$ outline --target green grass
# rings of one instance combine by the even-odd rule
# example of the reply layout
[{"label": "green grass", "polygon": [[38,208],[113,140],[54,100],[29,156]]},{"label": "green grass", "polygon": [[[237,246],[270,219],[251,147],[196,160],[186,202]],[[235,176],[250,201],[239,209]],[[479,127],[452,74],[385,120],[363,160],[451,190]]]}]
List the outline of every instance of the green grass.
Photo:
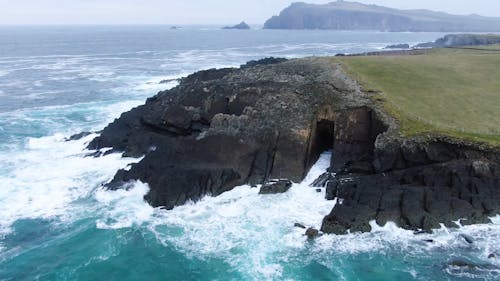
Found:
[{"label": "green grass", "polygon": [[349,73],[359,80],[365,89],[382,92],[375,97],[382,102],[385,109],[400,121],[402,133],[406,135],[437,133],[481,142],[500,147],[500,45],[472,49],[434,49],[423,55],[383,56],[367,56],[334,58],[343,64]]}]

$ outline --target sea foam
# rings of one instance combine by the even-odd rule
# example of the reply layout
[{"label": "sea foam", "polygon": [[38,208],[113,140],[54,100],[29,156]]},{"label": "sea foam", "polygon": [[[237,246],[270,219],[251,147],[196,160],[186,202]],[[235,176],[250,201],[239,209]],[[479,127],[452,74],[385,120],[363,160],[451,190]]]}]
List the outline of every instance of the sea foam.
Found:
[{"label": "sea foam", "polygon": [[[495,242],[500,240],[500,217],[493,218],[493,224],[466,226],[456,229],[441,228],[430,234],[415,235],[412,231],[401,229],[391,222],[382,227],[371,221],[372,233],[353,233],[345,235],[324,235],[313,241],[308,240],[303,229],[294,227],[294,222],[319,229],[323,218],[331,211],[337,201],[328,201],[324,199],[324,188],[320,193],[308,185],[329,167],[331,153],[324,153],[301,184],[294,183],[288,193],[271,195],[259,195],[259,189],[245,185],[237,187],[217,197],[208,196],[197,202],[192,202],[169,211],[152,208],[141,199],[148,190],[147,185],[137,182],[127,191],[110,192],[102,190],[95,193],[98,200],[109,208],[97,222],[97,227],[105,229],[139,227],[155,234],[157,239],[166,247],[172,246],[189,257],[219,257],[254,280],[283,279],[286,270],[284,266],[291,261],[307,264],[314,261],[333,271],[337,270],[334,265],[347,256],[365,254],[369,255],[398,253],[408,260],[435,252],[440,254],[448,252],[451,256],[467,248],[480,260],[499,266],[497,260],[487,260],[490,253],[500,253],[500,246]],[[422,277],[409,266],[406,272],[417,279]],[[462,237],[463,233],[474,238],[474,244],[470,245]],[[303,260],[296,261],[299,255]],[[495,274],[494,270],[486,274]]]}]

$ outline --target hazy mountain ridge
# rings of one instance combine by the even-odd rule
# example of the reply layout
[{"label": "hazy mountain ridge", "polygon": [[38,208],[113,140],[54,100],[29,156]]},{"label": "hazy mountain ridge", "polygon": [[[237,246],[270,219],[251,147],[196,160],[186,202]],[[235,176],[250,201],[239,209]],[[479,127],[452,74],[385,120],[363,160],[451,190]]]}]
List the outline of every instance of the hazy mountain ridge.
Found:
[{"label": "hazy mountain ridge", "polygon": [[293,3],[282,11],[279,16],[274,16],[266,21],[264,29],[326,29],[349,30],[369,30],[392,31],[428,31],[451,32],[489,32],[500,31],[500,18],[494,18],[475,15],[454,15],[441,12],[420,9],[416,10],[401,10],[375,5],[367,5],[356,2],[337,1],[326,4],[310,4],[301,2]]}]

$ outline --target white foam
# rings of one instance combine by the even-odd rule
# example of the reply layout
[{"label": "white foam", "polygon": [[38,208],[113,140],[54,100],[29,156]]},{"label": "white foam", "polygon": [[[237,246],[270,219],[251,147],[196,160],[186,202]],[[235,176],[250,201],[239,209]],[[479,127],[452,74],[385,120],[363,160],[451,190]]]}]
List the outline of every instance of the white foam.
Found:
[{"label": "white foam", "polygon": [[97,190],[95,197],[104,207],[102,210],[103,218],[97,219],[96,226],[101,229],[113,229],[126,228],[139,225],[139,226],[149,221],[154,213],[154,209],[144,202],[143,197],[149,190],[148,185],[138,182],[137,181],[129,190],[122,189],[112,192],[101,189]]},{"label": "white foam", "polygon": [[[287,193],[271,195],[258,195],[259,189],[246,186],[238,187],[217,197],[206,197],[198,203],[178,207],[171,211],[158,211],[160,218],[152,221],[151,228],[157,235],[158,239],[166,244],[173,244],[187,255],[202,255],[224,257],[230,263],[246,272],[252,272],[254,278],[275,279],[280,277],[282,273],[280,257],[273,261],[271,257],[283,250],[298,250],[306,247],[304,229],[294,228],[294,223],[300,223],[319,228],[323,217],[332,209],[334,202],[324,201],[324,194],[316,192],[315,188],[308,187],[310,183],[329,166],[330,154],[324,154],[318,162],[312,169],[310,174],[303,183],[294,185]],[[160,230],[166,225],[170,228],[177,228],[182,230],[182,236],[173,236]]]},{"label": "white foam", "polygon": [[81,216],[85,210],[73,203],[90,197],[94,189],[111,178],[118,168],[124,167],[133,160],[124,158],[117,154],[112,154],[102,158],[84,157],[85,153],[82,149],[86,142],[90,141],[96,135],[91,135],[78,141],[65,142],[62,134],[48,137],[38,138],[30,138],[23,152],[15,152],[16,159],[9,159],[13,155],[1,155],[1,161],[5,163],[15,165],[15,170],[10,173],[0,175],[1,186],[0,191],[0,204],[3,210],[0,214],[0,233],[4,234],[10,231],[12,223],[20,219],[31,219],[40,218],[47,219],[58,218],[62,220],[69,219],[74,216]]},{"label": "white foam", "polygon": [[63,221],[70,221],[90,213],[96,206],[83,206],[82,200],[92,199],[95,189],[105,182],[110,180],[116,171],[137,160],[124,158],[117,154],[111,154],[101,158],[83,157],[90,152],[84,150],[86,144],[97,135],[91,135],[76,141],[65,142],[65,137],[80,132],[64,123],[64,116],[74,111],[85,111],[90,110],[100,112],[100,114],[92,115],[92,119],[87,121],[95,127],[91,129],[100,129],[115,118],[120,113],[140,103],[140,101],[128,101],[120,103],[108,104],[91,103],[69,106],[54,106],[35,109],[14,111],[0,114],[3,120],[43,123],[44,127],[50,127],[58,133],[50,136],[38,138],[27,138],[25,144],[20,147],[16,145],[12,145],[0,154],[0,202],[3,210],[0,214],[0,237],[10,233],[12,224],[18,219],[57,219]]},{"label": "white foam", "polygon": [[[318,238],[312,243],[306,239],[304,229],[294,227],[294,222],[319,229],[323,219],[335,205],[336,201],[325,201],[323,192],[319,193],[308,185],[329,167],[330,157],[329,153],[322,155],[301,184],[294,184],[289,191],[283,194],[267,195],[258,195],[259,189],[248,186],[240,186],[217,197],[206,197],[196,203],[189,203],[169,211],[151,208],[142,199],[147,190],[146,184],[136,183],[133,189],[111,193],[107,191],[96,192],[98,201],[110,208],[97,222],[97,226],[104,229],[137,226],[145,227],[154,233],[159,241],[165,245],[171,246],[188,256],[221,258],[253,280],[283,279],[283,265],[299,253],[305,254],[304,263],[313,259],[330,268],[339,256],[352,255],[363,253],[382,253],[392,251],[400,251],[415,256],[427,255],[432,251],[454,251],[469,246],[460,235],[464,233],[473,237],[475,241],[473,247],[480,252],[480,258],[486,260],[489,253],[500,253],[500,217],[494,218],[494,224],[467,226],[457,229],[442,228],[433,234],[414,235],[412,231],[401,229],[393,223],[389,223],[382,227],[371,221],[372,233],[354,233],[346,235],[324,235]],[[431,243],[423,241],[429,239],[435,240]],[[408,272],[413,275],[418,273]]]}]

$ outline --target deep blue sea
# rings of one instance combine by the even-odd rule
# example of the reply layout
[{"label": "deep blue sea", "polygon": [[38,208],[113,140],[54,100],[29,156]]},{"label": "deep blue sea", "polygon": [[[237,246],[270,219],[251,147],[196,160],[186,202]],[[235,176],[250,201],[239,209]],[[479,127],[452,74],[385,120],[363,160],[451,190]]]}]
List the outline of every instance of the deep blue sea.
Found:
[{"label": "deep blue sea", "polygon": [[[375,226],[372,234],[324,235],[312,243],[304,237],[304,230],[292,227],[297,222],[320,228],[322,218],[331,210],[336,202],[324,200],[324,195],[308,187],[308,183],[327,168],[331,155],[325,152],[303,183],[296,183],[288,193],[261,197],[257,189],[241,186],[216,198],[211,197],[168,211],[151,208],[142,198],[149,188],[139,182],[129,191],[105,191],[99,186],[112,178],[116,170],[139,160],[122,158],[117,153],[99,158],[85,157],[85,146],[96,134],[77,141],[66,142],[64,138],[82,131],[98,131],[123,112],[142,103],[157,92],[175,86],[176,82],[158,83],[163,80],[178,78],[201,69],[241,65],[249,60],[271,56],[292,58],[378,50],[388,44],[432,41],[443,35],[439,33],[406,33],[256,30],[244,31],[195,26],[172,31],[169,26],[83,26],[0,27],[0,280],[334,280],[500,280],[500,218],[493,218],[495,223],[451,229],[443,228],[432,234],[413,235],[390,224],[383,228]],[[475,267],[456,267],[448,265],[454,261],[474,262]],[[475,242],[471,245],[461,238],[462,234],[470,235]],[[493,253],[498,258],[487,258]]]}]

